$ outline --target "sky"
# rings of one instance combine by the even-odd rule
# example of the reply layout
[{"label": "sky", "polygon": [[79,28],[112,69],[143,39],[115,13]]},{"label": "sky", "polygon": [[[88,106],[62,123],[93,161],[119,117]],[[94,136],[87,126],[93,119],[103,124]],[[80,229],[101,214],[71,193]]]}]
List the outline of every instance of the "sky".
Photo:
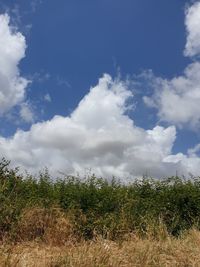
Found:
[{"label": "sky", "polygon": [[0,0],[0,157],[10,160],[12,166],[20,166],[21,170],[35,174],[47,167],[54,178],[62,174],[83,176],[92,173],[105,178],[115,177],[123,179],[133,179],[145,175],[160,178],[178,174],[187,176],[200,174],[200,23],[200,1],[178,0],[169,1],[159,0],[61,0],[57,1],[37,0]]}]

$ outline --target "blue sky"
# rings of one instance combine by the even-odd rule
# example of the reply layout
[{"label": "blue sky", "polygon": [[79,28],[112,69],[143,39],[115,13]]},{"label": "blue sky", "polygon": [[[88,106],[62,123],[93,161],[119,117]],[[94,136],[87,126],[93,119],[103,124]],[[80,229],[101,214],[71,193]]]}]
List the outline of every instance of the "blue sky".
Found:
[{"label": "blue sky", "polygon": [[[106,0],[96,1],[64,0],[57,1],[37,0],[29,1],[21,0],[0,1],[0,11],[1,15],[0,30],[4,28],[11,32],[6,37],[3,30],[0,37],[4,41],[0,50],[3,59],[0,63],[0,71],[10,82],[8,89],[0,77],[0,91],[5,99],[1,101],[0,94],[0,137],[1,155],[11,159],[14,165],[19,165],[31,171],[40,169],[46,166],[54,173],[59,169],[69,173],[84,173],[88,168],[99,175],[112,176],[139,176],[147,172],[158,177],[167,175],[170,166],[173,175],[177,170],[182,174],[192,173],[197,174],[199,161],[198,153],[200,117],[198,106],[200,99],[199,73],[200,37],[200,14],[200,2],[196,1],[175,0],[171,1],[149,0]],[[68,145],[76,133],[69,131],[76,120],[77,128],[83,138],[80,149]],[[24,84],[20,90],[22,95],[17,94],[20,85],[12,85],[13,78],[24,79]],[[111,118],[116,121],[113,130],[106,126]],[[119,129],[128,127],[131,122],[133,127],[120,135]],[[37,127],[37,135],[45,137],[37,142],[33,137]],[[106,136],[101,141],[96,137],[102,130]],[[50,132],[56,132],[57,123],[62,132],[57,136]],[[100,104],[110,102],[112,110]],[[107,96],[113,92],[113,98],[120,97],[120,102]],[[54,117],[58,114],[63,123],[58,123]],[[6,63],[12,71],[4,73]],[[49,152],[53,154],[51,160],[45,159]],[[138,141],[134,134],[138,131],[137,135],[144,137]],[[99,113],[105,114],[105,121],[99,117]],[[96,126],[98,117],[102,125]],[[5,52],[7,42],[10,52]],[[13,91],[9,96],[4,90]],[[130,167],[132,161],[138,166]],[[150,150],[153,156],[146,157]],[[91,107],[92,119],[88,115]],[[72,116],[78,112],[77,120]],[[66,126],[66,120],[70,120],[70,125]],[[97,130],[96,135],[92,131],[93,127]],[[111,76],[102,78],[105,73]],[[64,144],[58,144],[59,138]],[[105,81],[99,83],[100,77]],[[97,91],[89,89],[98,87]],[[12,51],[12,58],[8,55]],[[81,134],[83,127],[85,132]],[[108,150],[104,149],[108,144]],[[123,88],[124,94],[120,93]],[[37,154],[38,149],[42,152]]]}]

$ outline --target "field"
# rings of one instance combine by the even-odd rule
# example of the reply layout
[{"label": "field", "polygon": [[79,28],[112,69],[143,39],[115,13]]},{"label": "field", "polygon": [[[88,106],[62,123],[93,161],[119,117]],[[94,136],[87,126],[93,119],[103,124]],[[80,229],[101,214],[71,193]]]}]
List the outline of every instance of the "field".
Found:
[{"label": "field", "polygon": [[18,174],[17,169],[9,169],[9,162],[2,160],[0,167],[0,266],[80,266],[88,267],[93,266],[125,266],[200,266],[200,177],[193,177],[186,179],[182,177],[173,177],[157,180],[145,177],[130,184],[124,184],[114,179],[109,181],[91,176],[80,179],[75,177],[67,176],[60,179],[52,180],[47,172],[41,173],[37,179],[29,175],[23,176]]}]

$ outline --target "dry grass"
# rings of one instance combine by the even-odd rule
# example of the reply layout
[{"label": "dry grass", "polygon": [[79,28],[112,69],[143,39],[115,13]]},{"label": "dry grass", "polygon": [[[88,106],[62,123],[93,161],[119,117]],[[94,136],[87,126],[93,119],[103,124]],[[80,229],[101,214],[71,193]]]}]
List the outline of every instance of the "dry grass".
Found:
[{"label": "dry grass", "polygon": [[15,239],[21,242],[33,241],[37,239],[37,238],[41,240],[45,243],[49,245],[55,245],[59,246],[64,245],[70,241],[71,242],[75,238],[74,227],[70,220],[70,216],[68,216],[59,209],[57,208],[45,209],[35,208],[30,209],[30,208],[24,210],[18,223],[17,228],[15,231],[16,235]]},{"label": "dry grass", "polygon": [[5,246],[1,246],[0,251],[0,266],[15,267],[62,267],[66,266],[71,267],[132,267],[140,266],[143,267],[148,266],[157,267],[161,266],[188,267],[193,267],[200,266],[200,232],[192,229],[190,232],[178,239],[171,237],[161,238],[156,240],[151,238],[142,239],[136,236],[131,236],[125,241],[115,242],[98,238],[93,241],[83,241],[76,244],[72,242],[63,246],[58,246],[48,245],[44,243],[29,242],[16,245]]}]

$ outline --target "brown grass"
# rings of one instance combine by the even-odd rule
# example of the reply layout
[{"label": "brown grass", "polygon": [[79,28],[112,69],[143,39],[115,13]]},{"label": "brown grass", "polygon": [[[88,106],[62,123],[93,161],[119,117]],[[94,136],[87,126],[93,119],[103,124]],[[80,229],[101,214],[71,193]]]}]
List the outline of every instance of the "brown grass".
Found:
[{"label": "brown grass", "polygon": [[24,210],[17,224],[13,230],[13,234],[0,245],[0,267],[95,267],[145,267],[149,266],[154,267],[191,267],[196,267],[200,266],[200,231],[193,229],[184,233],[178,238],[173,237],[168,234],[165,226],[160,220],[160,223],[149,223],[145,233],[137,232],[139,233],[126,234],[114,241],[97,236],[92,239],[94,240],[86,241],[77,234],[75,224],[75,219],[72,215],[64,213],[58,208],[47,209],[33,207]]},{"label": "brown grass", "polygon": [[118,242],[109,241],[101,238],[91,241],[83,241],[76,243],[72,242],[65,245],[56,246],[43,243],[33,242],[23,242],[17,245],[5,245],[0,247],[0,266],[15,267],[63,267],[65,266],[72,267],[134,267],[139,266],[144,267],[148,266],[157,267],[161,266],[188,267],[195,267],[200,266],[200,232],[194,229],[178,239],[171,237],[152,238],[152,237],[143,239],[135,235],[131,236],[124,241]]},{"label": "brown grass", "polygon": [[74,231],[74,227],[70,219],[69,220],[70,216],[65,214],[58,208],[45,209],[43,208],[35,208],[30,209],[30,208],[24,210],[19,221],[17,225],[17,229],[14,229],[15,235],[15,239],[19,242],[25,242],[39,240],[49,245],[54,245],[59,246],[64,245],[69,242],[74,242],[75,235]]}]

